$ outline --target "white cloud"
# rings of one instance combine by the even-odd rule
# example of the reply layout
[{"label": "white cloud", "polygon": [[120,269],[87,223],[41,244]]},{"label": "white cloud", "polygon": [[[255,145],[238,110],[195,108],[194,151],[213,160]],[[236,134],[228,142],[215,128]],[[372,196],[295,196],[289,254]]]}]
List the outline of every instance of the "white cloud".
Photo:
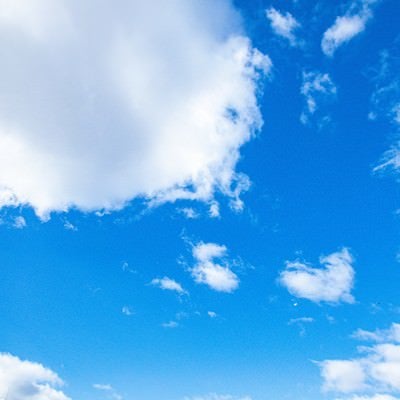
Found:
[{"label": "white cloud", "polygon": [[251,397],[247,396],[242,396],[240,397],[227,394],[221,394],[212,393],[205,395],[201,396],[185,397],[184,400],[251,400]]},{"label": "white cloud", "polygon": [[256,101],[260,78],[272,67],[270,59],[251,46],[250,40],[241,34],[240,19],[228,0],[173,0],[164,13],[153,12],[165,8],[163,0],[140,1],[136,0],[119,4],[72,1],[30,0],[17,1],[1,0],[0,19],[2,58],[0,65],[0,85],[2,89],[0,121],[0,205],[31,205],[43,220],[53,211],[63,211],[74,207],[86,211],[118,209],[134,198],[147,199],[152,205],[179,199],[211,201],[216,190],[238,202],[238,188],[245,190],[248,180],[235,170],[240,154],[240,149],[262,125],[262,118]]},{"label": "white cloud", "polygon": [[167,328],[176,328],[180,325],[175,321],[168,321],[170,322],[164,323],[163,322],[162,327]]},{"label": "white cloud", "polygon": [[112,386],[109,384],[93,384],[93,388],[95,388],[97,390],[109,391],[112,390]]},{"label": "white cloud", "polygon": [[128,306],[123,306],[122,309],[122,313],[127,316],[131,316],[135,314],[135,312]]},{"label": "white cloud", "polygon": [[13,227],[17,228],[18,229],[22,229],[27,226],[25,218],[22,216],[17,216],[16,218],[15,216],[13,223]]},{"label": "white cloud", "polygon": [[174,280],[167,277],[164,277],[160,279],[158,278],[151,280],[151,284],[160,288],[164,290],[174,291],[180,294],[184,294],[187,293],[182,287],[179,283]]},{"label": "white cloud", "polygon": [[344,399],[335,399],[338,400],[400,400],[397,398],[387,394],[375,394],[373,395],[364,395],[358,396],[360,395],[354,395],[350,397],[348,397]]},{"label": "white cloud", "polygon": [[208,311],[207,314],[210,318],[216,318],[218,316],[216,312],[212,311]]},{"label": "white cloud", "polygon": [[17,357],[4,353],[0,353],[0,399],[13,400],[70,400],[58,387],[63,385],[63,383],[56,373],[38,363],[22,360]]},{"label": "white cloud", "polygon": [[196,262],[191,271],[193,277],[197,283],[205,284],[214,290],[229,293],[237,289],[239,285],[239,279],[236,274],[232,271],[228,262],[226,259],[227,251],[226,246],[220,245],[213,243],[205,243],[201,242],[194,246],[193,247],[192,254]]},{"label": "white cloud", "polygon": [[[304,124],[309,123],[311,119],[317,112],[320,107],[330,102],[334,99],[337,92],[337,89],[328,73],[321,73],[317,71],[311,71],[309,72],[303,71],[302,78],[301,94],[304,96],[305,102],[305,106],[299,120]],[[319,124],[326,123],[331,118],[327,115],[321,115]]]},{"label": "white cloud", "polygon": [[378,342],[383,342],[387,341],[400,343],[400,324],[393,323],[389,329],[383,330],[379,329],[372,332],[367,330],[359,329],[355,332],[354,332],[352,336],[357,339],[362,340]]},{"label": "white cloud", "polygon": [[292,46],[296,45],[298,43],[294,32],[296,30],[301,26],[296,19],[288,12],[283,14],[271,6],[270,8],[266,10],[266,16],[270,22],[271,27],[276,34],[285,38],[289,41]]},{"label": "white cloud", "polygon": [[[400,391],[400,363],[399,324],[392,324],[391,328],[386,330],[379,330],[372,332],[361,330],[356,331],[353,335],[354,338],[379,342],[379,343],[368,347],[362,346],[357,349],[365,355],[349,360],[326,360],[319,364],[321,368],[321,374],[324,380],[324,389],[342,392],[349,392],[366,394],[365,399],[376,398],[369,393],[373,392],[379,399],[386,400],[380,393],[386,393],[389,400],[391,398],[390,394],[395,394]],[[354,399],[363,399],[365,396],[355,396]]]},{"label": "white cloud", "polygon": [[121,400],[124,398],[109,384],[93,384],[93,388],[97,390],[107,392],[112,400]]},{"label": "white cloud", "polygon": [[190,207],[184,207],[178,210],[185,216],[185,218],[190,219],[197,219],[199,216],[199,214],[194,208]]},{"label": "white cloud", "polygon": [[322,377],[324,380],[324,390],[331,390],[343,392],[350,392],[362,390],[365,386],[366,375],[362,366],[359,361],[353,360],[327,360],[320,363]]},{"label": "white cloud", "polygon": [[372,17],[372,11],[371,6],[378,0],[361,0],[359,1],[353,1],[345,15],[337,17],[333,25],[325,31],[321,44],[323,52],[328,56],[333,56],[338,47],[347,42],[360,33],[363,32],[369,19]]},{"label": "white cloud", "polygon": [[299,261],[287,262],[285,270],[282,271],[279,278],[282,285],[293,295],[300,298],[305,298],[314,302],[320,302],[337,303],[341,302],[354,303],[354,299],[351,293],[353,286],[355,274],[352,265],[354,259],[347,248],[343,248],[342,250],[320,258],[321,268],[316,268]]}]

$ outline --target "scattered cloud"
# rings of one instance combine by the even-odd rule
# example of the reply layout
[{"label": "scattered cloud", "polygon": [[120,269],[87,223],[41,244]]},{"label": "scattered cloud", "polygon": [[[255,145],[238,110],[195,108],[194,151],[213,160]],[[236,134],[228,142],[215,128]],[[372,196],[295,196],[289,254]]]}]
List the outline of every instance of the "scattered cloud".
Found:
[{"label": "scattered cloud", "polygon": [[110,399],[117,400],[121,400],[124,398],[109,384],[93,384],[93,388],[100,391],[106,392],[109,396]]},{"label": "scattered cloud", "polygon": [[396,394],[400,389],[400,365],[399,324],[392,324],[391,328],[384,330],[377,330],[373,332],[364,331],[360,329],[352,335],[355,338],[377,343],[369,346],[362,346],[358,347],[358,352],[363,354],[359,357],[348,360],[327,360],[320,363],[321,373],[324,382],[323,386],[325,390],[340,392],[353,393],[356,395],[350,399],[380,399],[384,400],[393,398],[390,394]]},{"label": "scattered cloud", "polygon": [[174,291],[180,294],[184,294],[187,293],[182,287],[179,283],[174,280],[167,277],[164,277],[160,279],[158,278],[151,280],[151,284],[163,290]]},{"label": "scattered cloud", "polygon": [[27,224],[25,218],[22,216],[18,216],[14,218],[13,225],[14,228],[21,229],[25,228]]},{"label": "scattered cloud", "polygon": [[282,37],[288,40],[291,45],[294,46],[298,44],[298,41],[295,35],[295,31],[301,27],[299,23],[288,11],[284,14],[280,12],[273,7],[271,7],[266,10],[266,16],[270,23],[272,29],[277,35]]},{"label": "scattered cloud", "polygon": [[47,219],[51,212],[61,212],[73,208],[87,212],[120,209],[133,199],[144,199],[150,206],[181,199],[211,202],[216,191],[232,199],[231,206],[238,211],[243,205],[238,197],[248,186],[249,179],[236,171],[241,146],[250,140],[263,123],[257,100],[261,81],[271,68],[270,59],[252,46],[248,37],[242,35],[240,18],[228,0],[177,0],[168,5],[168,17],[153,11],[166,6],[162,0],[128,2],[124,8],[105,2],[96,7],[96,19],[88,12],[82,12],[82,1],[22,0],[2,2],[0,17],[2,58],[0,66],[0,84],[2,89],[0,127],[0,206],[28,205],[33,207],[40,218]]},{"label": "scattered cloud", "polygon": [[122,309],[122,313],[127,316],[131,316],[135,314],[135,312],[130,308],[132,307],[127,306],[123,306]]},{"label": "scattered cloud", "polygon": [[205,395],[201,396],[185,397],[184,400],[252,400],[250,396],[236,396],[224,394],[224,395],[213,393],[212,393]]},{"label": "scattered cloud", "polygon": [[180,325],[175,321],[170,321],[166,323],[164,323],[163,322],[162,327],[167,328],[176,328]]},{"label": "scattered cloud", "polygon": [[327,256],[320,257],[321,268],[315,268],[304,262],[298,260],[286,262],[286,267],[280,274],[279,280],[282,285],[286,287],[289,292],[296,297],[303,298],[316,302],[338,303],[342,302],[349,303],[354,303],[354,298],[351,293],[353,286],[355,273],[352,265],[354,260],[350,252],[347,248],[343,249]]},{"label": "scattered cloud", "polygon": [[328,56],[333,56],[336,50],[342,45],[346,43],[359,34],[364,31],[367,23],[372,16],[372,5],[378,1],[376,0],[358,0],[352,2],[345,15],[337,17],[333,25],[324,32],[321,44],[321,46],[324,53]]},{"label": "scattered cloud", "polygon": [[226,246],[220,245],[213,243],[205,243],[201,242],[193,246],[192,253],[195,263],[194,267],[191,269],[191,273],[196,282],[202,284],[206,284],[212,289],[217,291],[230,293],[236,290],[239,285],[239,277],[231,270],[231,266],[226,258],[227,252]]},{"label": "scattered cloud", "polygon": [[78,228],[69,221],[67,219],[64,223],[64,228],[67,230],[74,231],[78,231]]},{"label": "scattered cloud", "polygon": [[216,318],[218,316],[216,312],[212,311],[208,311],[207,314],[210,318]]},{"label": "scattered cloud", "polygon": [[184,207],[179,209],[179,212],[183,215],[188,219],[195,219],[199,218],[199,214],[194,208],[190,207]]},{"label": "scattered cloud", "polygon": [[302,78],[302,85],[300,91],[304,98],[305,102],[305,106],[299,120],[304,124],[308,124],[311,120],[317,116],[318,124],[322,126],[331,120],[329,115],[322,114],[324,110],[320,111],[321,106],[324,106],[332,102],[336,98],[337,89],[330,76],[328,73],[321,73],[317,71],[308,71],[310,72],[303,71]]},{"label": "scattered cloud", "polygon": [[0,398],[8,400],[70,400],[58,387],[62,386],[63,382],[56,373],[40,364],[33,362],[19,359],[18,357],[5,353],[0,353]]},{"label": "scattered cloud", "polygon": [[299,329],[300,336],[305,336],[306,332],[305,324],[313,323],[315,321],[314,318],[310,317],[301,317],[297,318],[294,318],[289,320],[288,323],[289,327],[291,325],[296,325]]}]

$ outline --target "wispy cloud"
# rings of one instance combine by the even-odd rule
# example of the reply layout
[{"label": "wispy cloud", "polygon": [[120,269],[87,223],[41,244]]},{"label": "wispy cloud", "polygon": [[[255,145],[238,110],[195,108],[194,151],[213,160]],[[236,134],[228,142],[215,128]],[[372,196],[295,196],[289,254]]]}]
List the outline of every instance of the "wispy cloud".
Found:
[{"label": "wispy cloud", "polygon": [[151,281],[151,284],[163,290],[174,291],[178,293],[179,294],[183,294],[187,293],[183,288],[180,283],[179,283],[172,279],[168,277],[164,277],[162,278],[156,278]]},{"label": "wispy cloud", "polygon": [[368,21],[372,16],[372,5],[378,1],[376,0],[363,0],[359,1],[357,0],[352,2],[346,13],[342,16],[338,16],[332,26],[325,31],[322,39],[321,46],[324,53],[328,56],[333,56],[335,52],[340,46],[349,41],[357,35],[364,31]]},{"label": "wispy cloud", "polygon": [[300,117],[300,121],[304,124],[307,124],[315,120],[320,127],[330,121],[330,117],[328,113],[325,113],[326,105],[330,104],[336,97],[337,89],[330,76],[328,73],[321,73],[317,71],[303,71],[302,78],[302,83],[300,91],[303,96],[304,96],[305,104],[303,111]]},{"label": "wispy cloud", "polygon": [[277,35],[282,37],[288,40],[293,47],[299,43],[294,32],[301,27],[300,23],[288,12],[282,13],[273,7],[271,7],[266,10],[266,16],[270,23],[272,29]]}]

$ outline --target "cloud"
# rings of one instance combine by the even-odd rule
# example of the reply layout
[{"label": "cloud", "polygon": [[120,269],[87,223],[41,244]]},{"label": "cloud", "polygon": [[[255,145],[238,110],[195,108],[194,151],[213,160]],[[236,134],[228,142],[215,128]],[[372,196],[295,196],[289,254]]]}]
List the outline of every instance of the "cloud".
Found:
[{"label": "cloud", "polygon": [[[349,360],[327,360],[320,363],[321,373],[324,383],[323,387],[327,390],[341,392],[366,394],[365,399],[378,399],[387,400],[380,393],[386,393],[388,399],[392,398],[389,394],[396,394],[400,389],[400,349],[398,333],[400,324],[392,324],[391,328],[386,330],[378,330],[374,332],[359,330],[354,333],[352,337],[379,343],[368,346],[361,346],[357,350],[365,355]],[[354,399],[363,399],[365,396],[355,396]],[[369,395],[372,391],[376,396]]]},{"label": "cloud", "polygon": [[216,318],[218,316],[216,312],[212,311],[208,311],[207,314],[210,318]]},{"label": "cloud", "polygon": [[170,321],[166,323],[164,323],[163,322],[162,327],[167,328],[176,328],[180,325],[175,321]]},{"label": "cloud", "polygon": [[378,1],[376,0],[363,0],[359,1],[353,1],[345,15],[337,17],[333,25],[324,32],[321,44],[321,46],[324,53],[328,56],[333,56],[338,47],[349,41],[357,35],[365,30],[366,25],[369,19],[373,16],[371,6]]},{"label": "cloud", "polygon": [[17,228],[18,229],[22,229],[27,226],[25,218],[22,216],[17,216],[16,218],[15,216],[13,223],[13,227]]},{"label": "cloud", "polygon": [[272,30],[278,35],[287,39],[292,46],[295,46],[298,42],[294,33],[300,26],[297,20],[288,12],[284,14],[280,13],[279,11],[272,7],[271,7],[266,10],[266,16],[269,21],[271,25]]},{"label": "cloud", "polygon": [[107,392],[112,400],[121,400],[124,398],[109,384],[93,384],[93,388],[97,390]]},{"label": "cloud", "polygon": [[286,263],[286,267],[280,274],[279,281],[293,295],[300,298],[305,298],[314,302],[320,302],[337,303],[341,302],[350,303],[354,303],[354,298],[351,293],[353,286],[355,273],[352,266],[353,258],[350,252],[347,248],[343,249],[327,256],[320,257],[321,268],[315,268],[303,262],[295,261]]},{"label": "cloud", "polygon": [[226,246],[220,245],[213,243],[205,243],[201,242],[193,246],[192,253],[193,257],[195,260],[195,264],[191,271],[193,277],[197,283],[206,284],[212,289],[217,291],[230,293],[236,290],[239,285],[239,278],[231,269],[229,262],[225,259],[227,252]]},{"label": "cloud", "polygon": [[309,123],[313,117],[317,114],[320,126],[321,126],[330,120],[329,115],[325,115],[321,112],[317,113],[321,105],[326,105],[334,100],[337,92],[337,89],[328,73],[321,73],[317,71],[311,71],[309,72],[303,71],[302,78],[302,85],[300,91],[305,100],[305,106],[299,120],[304,124]]},{"label": "cloud", "polygon": [[135,312],[130,308],[132,307],[127,306],[123,306],[121,311],[122,311],[123,314],[127,316],[131,316],[135,314]]},{"label": "cloud", "polygon": [[76,208],[83,211],[110,210],[121,208],[134,198],[144,199],[153,205],[183,199],[211,202],[215,192],[221,193],[240,206],[239,194],[248,187],[248,177],[235,171],[241,148],[262,127],[262,118],[257,102],[260,80],[271,68],[271,60],[253,47],[249,39],[242,34],[240,19],[228,0],[175,0],[169,4],[165,13],[153,12],[166,6],[162,0],[141,1],[137,0],[117,5],[106,2],[99,4],[77,1],[25,0],[1,2],[0,20],[2,59],[0,66],[0,83],[2,90],[0,101],[0,206],[30,205],[43,220],[52,212]]},{"label": "cloud", "polygon": [[4,353],[0,353],[0,398],[10,400],[71,400],[60,390],[56,388],[62,386],[63,382],[56,373],[38,363],[22,360],[15,356]]},{"label": "cloud", "polygon": [[394,397],[390,395],[384,394],[376,394],[374,395],[364,395],[360,396],[356,395],[349,397],[345,399],[336,399],[339,400],[400,400],[396,397]]},{"label": "cloud", "polygon": [[353,333],[352,337],[361,340],[371,341],[378,342],[383,342],[387,341],[400,343],[400,324],[393,323],[389,329],[383,330],[379,329],[373,332],[360,329]]},{"label": "cloud", "polygon": [[213,393],[212,393],[205,395],[201,396],[185,397],[184,400],[251,400],[251,397],[248,396],[240,397],[235,396],[227,394],[222,394],[224,395]]},{"label": "cloud", "polygon": [[184,294],[187,293],[182,287],[179,283],[174,280],[167,277],[164,277],[160,279],[158,278],[151,280],[151,284],[160,288],[164,290],[174,291],[180,294]]}]

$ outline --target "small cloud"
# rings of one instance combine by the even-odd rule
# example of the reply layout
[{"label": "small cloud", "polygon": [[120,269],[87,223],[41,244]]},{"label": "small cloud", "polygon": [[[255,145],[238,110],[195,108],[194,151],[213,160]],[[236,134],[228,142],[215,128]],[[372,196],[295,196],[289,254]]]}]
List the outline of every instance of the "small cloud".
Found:
[{"label": "small cloud", "polygon": [[303,262],[297,261],[287,262],[285,270],[280,273],[279,281],[293,295],[300,298],[305,298],[314,302],[340,303],[338,302],[354,303],[354,298],[351,293],[353,286],[355,273],[352,266],[353,258],[350,252],[347,248],[343,248],[342,250],[320,258],[321,268],[314,268]]},{"label": "small cloud", "polygon": [[194,208],[190,207],[186,207],[178,209],[179,212],[185,216],[185,218],[190,219],[195,219],[199,218],[200,215],[199,214]]},{"label": "small cloud", "polygon": [[97,389],[95,390],[109,391],[113,390],[112,386],[109,384],[93,384],[93,388]]},{"label": "small cloud", "polygon": [[122,309],[122,313],[127,316],[131,316],[135,314],[135,312],[128,306],[123,306]]},{"label": "small cloud", "polygon": [[345,15],[337,17],[333,25],[328,29],[325,32],[322,39],[321,46],[324,53],[328,56],[333,56],[338,47],[354,38],[355,36],[364,31],[367,23],[372,16],[372,11],[371,6],[378,1],[376,0],[364,0],[360,1],[353,1]]},{"label": "small cloud", "polygon": [[304,96],[305,104],[303,111],[300,117],[300,121],[304,124],[308,124],[315,115],[318,115],[318,125],[322,126],[330,121],[330,117],[324,114],[320,111],[321,107],[326,105],[334,100],[337,92],[337,89],[328,73],[321,73],[317,71],[311,71],[309,72],[303,71],[302,78],[302,85],[300,91],[303,96]]},{"label": "small cloud", "polygon": [[208,311],[207,314],[211,319],[212,317],[212,319],[217,317],[218,316],[216,312],[212,311]]},{"label": "small cloud", "polygon": [[175,321],[170,321],[166,323],[164,323],[163,322],[162,327],[167,328],[174,329],[172,328],[176,328],[180,325]]},{"label": "small cloud", "polygon": [[79,229],[69,221],[67,219],[64,224],[64,228],[67,230],[76,231]]},{"label": "small cloud", "polygon": [[275,34],[284,38],[288,40],[292,47],[298,44],[298,42],[294,33],[300,26],[297,20],[288,12],[284,14],[272,7],[266,10],[266,16],[270,23],[271,27]]},{"label": "small cloud", "polygon": [[164,277],[160,279],[158,278],[154,279],[151,281],[151,285],[158,287],[163,290],[174,291],[180,294],[187,294],[187,292],[182,288],[181,284],[180,284],[174,280],[169,278],[170,277]]},{"label": "small cloud", "polygon": [[227,252],[227,247],[213,243],[205,243],[201,242],[194,246],[193,245],[192,254],[196,262],[193,268],[191,268],[191,273],[195,281],[195,282],[208,285],[212,289],[217,291],[230,293],[236,290],[239,285],[239,278],[231,269],[230,263],[225,259]]},{"label": "small cloud", "polygon": [[22,229],[26,227],[27,226],[25,218],[22,216],[16,216],[13,221],[12,226],[17,229]]},{"label": "small cloud", "polygon": [[209,216],[212,218],[219,218],[220,216],[220,210],[219,203],[216,201],[214,201],[210,203],[209,210]]},{"label": "small cloud", "polygon": [[289,327],[291,325],[297,325],[300,330],[300,336],[305,336],[306,333],[305,324],[313,323],[314,322],[314,318],[310,317],[302,317],[298,318],[294,318],[289,320],[288,323]]}]

